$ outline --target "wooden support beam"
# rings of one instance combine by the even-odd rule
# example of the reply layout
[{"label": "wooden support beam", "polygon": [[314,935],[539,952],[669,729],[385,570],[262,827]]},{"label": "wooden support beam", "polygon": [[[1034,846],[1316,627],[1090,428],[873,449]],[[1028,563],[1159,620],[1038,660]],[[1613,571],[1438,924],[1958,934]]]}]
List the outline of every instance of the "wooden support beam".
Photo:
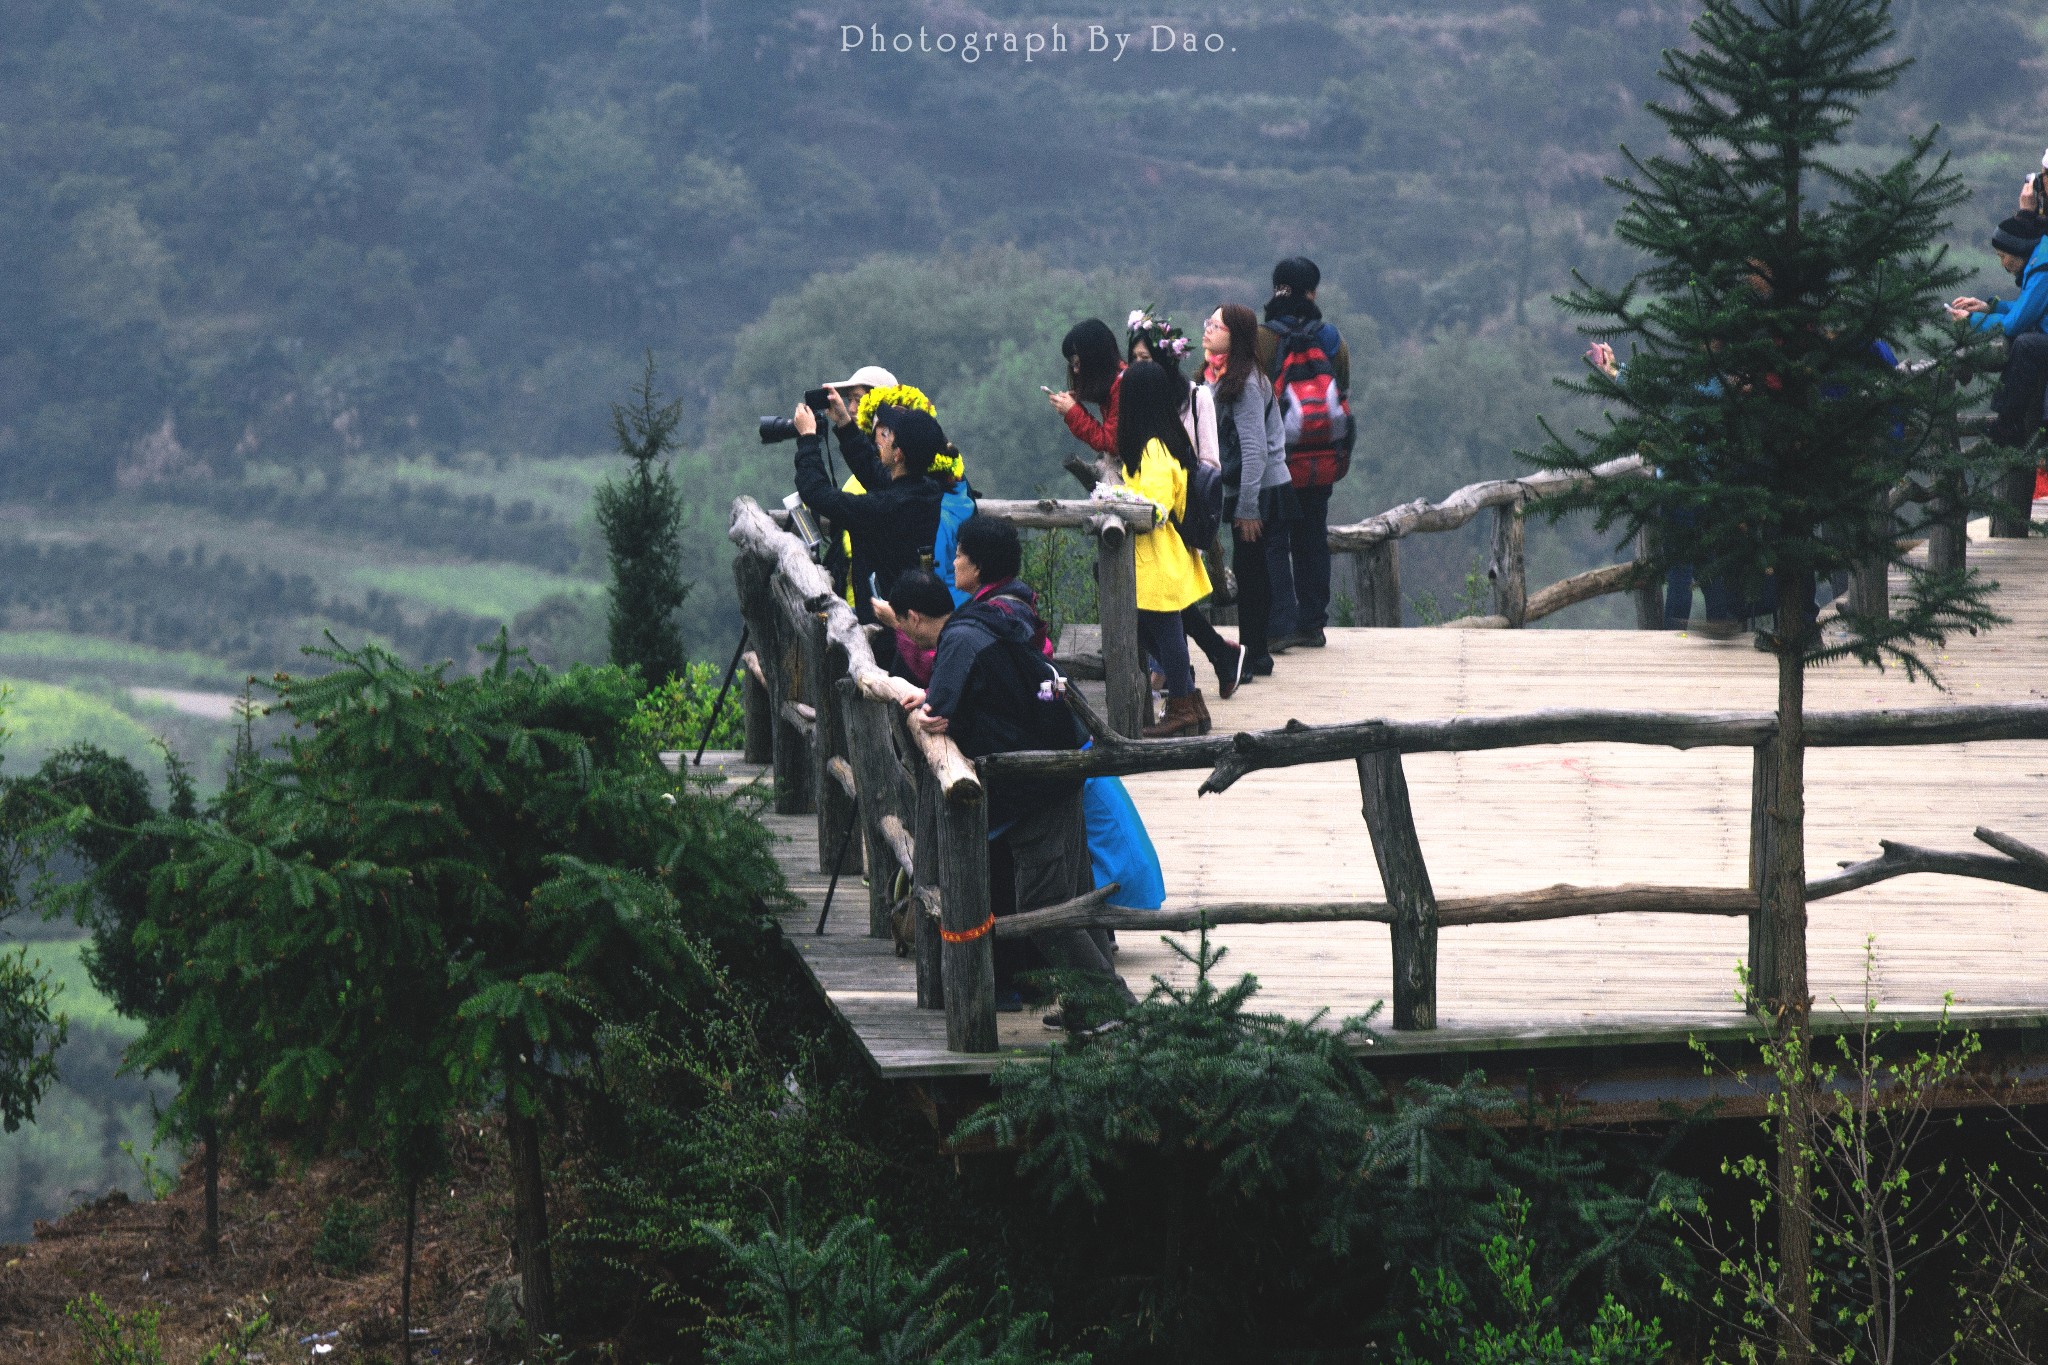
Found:
[{"label": "wooden support beam", "polygon": [[[906,781],[894,750],[893,733],[897,711],[888,703],[863,696],[850,678],[841,678],[835,685],[841,696],[852,764],[860,803],[864,863],[868,873],[868,936],[883,939],[891,936],[893,865],[907,869],[910,843],[904,820],[914,820],[914,789],[906,793]],[[902,856],[892,859],[894,851],[883,830],[892,820],[903,837]]]},{"label": "wooden support beam", "polygon": [[1638,630],[1660,630],[1665,628],[1664,575],[1643,572],[1654,558],[1658,550],[1658,537],[1655,527],[1645,526],[1638,531],[1635,543],[1635,566],[1639,572],[1633,588],[1637,626]]},{"label": "wooden support beam", "polygon": [[1403,602],[1400,586],[1398,541],[1390,540],[1353,552],[1358,588],[1357,622],[1361,627],[1398,628],[1403,624]]},{"label": "wooden support beam", "polygon": [[895,814],[882,816],[880,823],[880,832],[885,843],[898,865],[914,877],[916,862],[914,841],[910,832]]},{"label": "wooden support beam", "polygon": [[[920,765],[916,770],[916,801],[912,857],[913,895],[925,898],[939,895],[938,866],[943,855],[940,826],[940,810],[945,801],[936,776]],[[942,1009],[944,1004],[942,943],[937,922],[921,914],[913,916],[917,1006],[922,1009]]]},{"label": "wooden support beam", "polygon": [[1974,829],[1974,837],[2018,861],[2048,872],[2048,853],[2008,835],[1981,826]]},{"label": "wooden support beam", "polygon": [[[819,870],[824,873],[857,874],[861,867],[861,853],[844,835],[858,817],[855,779],[849,760],[850,750],[842,697],[835,683],[847,674],[845,649],[828,638],[826,621],[822,614],[808,613],[804,621],[809,638],[804,654],[809,676],[807,691],[811,698],[816,721],[813,728],[814,804],[817,814]],[[835,852],[842,858],[839,868],[829,865]],[[832,771],[835,764],[844,774],[843,781]]]},{"label": "wooden support beam", "polygon": [[952,938],[942,940],[942,979],[948,1051],[968,1053],[991,1053],[998,1047],[988,857],[987,806],[982,802],[938,802],[938,887],[940,899],[940,928]]},{"label": "wooden support beam", "polygon": [[750,649],[743,654],[742,700],[744,732],[743,760],[751,764],[771,764],[773,757],[773,713],[768,686],[757,651]]},{"label": "wooden support beam", "polygon": [[1521,500],[1517,499],[1495,506],[1492,546],[1487,572],[1490,583],[1493,614],[1502,617],[1509,628],[1520,628],[1526,623],[1528,602],[1525,551],[1525,526]]},{"label": "wooden support beam", "polygon": [[1437,906],[1418,839],[1400,755],[1384,751],[1359,756],[1356,761],[1364,814],[1388,902],[1393,908],[1391,939],[1393,962],[1392,1023],[1395,1030],[1416,1031],[1436,1028],[1437,946]]},{"label": "wooden support beam", "polygon": [[1638,569],[1634,562],[1625,562],[1585,571],[1550,585],[1529,596],[1525,610],[1524,623],[1534,622],[1578,603],[1609,594],[1632,590]]},{"label": "wooden support beam", "polygon": [[1108,725],[1128,740],[1139,740],[1149,710],[1150,694],[1139,643],[1136,598],[1135,545],[1129,538],[1098,533],[1097,581]]},{"label": "wooden support beam", "polygon": [[856,801],[860,798],[856,776],[849,760],[845,758],[835,756],[828,760],[826,770],[828,775],[848,800]]}]

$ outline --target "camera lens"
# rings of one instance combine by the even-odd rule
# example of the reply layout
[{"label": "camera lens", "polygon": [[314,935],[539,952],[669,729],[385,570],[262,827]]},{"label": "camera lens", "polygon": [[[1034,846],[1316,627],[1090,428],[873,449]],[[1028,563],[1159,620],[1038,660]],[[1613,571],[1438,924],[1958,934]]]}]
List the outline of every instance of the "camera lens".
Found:
[{"label": "camera lens", "polygon": [[759,420],[759,438],[762,444],[772,444],[796,439],[799,434],[792,418],[784,416],[761,416]]}]

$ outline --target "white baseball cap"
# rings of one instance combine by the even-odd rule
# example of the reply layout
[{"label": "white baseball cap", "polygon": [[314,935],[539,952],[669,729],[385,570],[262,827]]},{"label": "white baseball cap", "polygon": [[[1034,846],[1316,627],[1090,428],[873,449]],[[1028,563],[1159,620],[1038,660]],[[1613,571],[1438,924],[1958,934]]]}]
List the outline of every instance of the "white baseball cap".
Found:
[{"label": "white baseball cap", "polygon": [[2048,172],[2048,151],[2044,151],[2041,161],[2042,168],[2044,172]]},{"label": "white baseball cap", "polygon": [[879,366],[869,365],[858,368],[848,379],[824,386],[833,389],[842,389],[863,386],[871,389],[893,387],[899,383],[893,373]]}]

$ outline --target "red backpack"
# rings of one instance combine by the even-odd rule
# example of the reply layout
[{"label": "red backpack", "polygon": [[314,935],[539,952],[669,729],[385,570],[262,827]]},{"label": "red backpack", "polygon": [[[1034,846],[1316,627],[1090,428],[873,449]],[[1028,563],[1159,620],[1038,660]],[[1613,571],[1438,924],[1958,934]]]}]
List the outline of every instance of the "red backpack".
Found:
[{"label": "red backpack", "polygon": [[1340,343],[1335,327],[1316,320],[1289,319],[1267,324],[1276,333],[1277,343],[1273,381],[1283,420],[1290,480],[1297,489],[1331,486],[1348,474],[1354,435],[1353,420],[1345,397],[1338,386],[1332,361]]}]

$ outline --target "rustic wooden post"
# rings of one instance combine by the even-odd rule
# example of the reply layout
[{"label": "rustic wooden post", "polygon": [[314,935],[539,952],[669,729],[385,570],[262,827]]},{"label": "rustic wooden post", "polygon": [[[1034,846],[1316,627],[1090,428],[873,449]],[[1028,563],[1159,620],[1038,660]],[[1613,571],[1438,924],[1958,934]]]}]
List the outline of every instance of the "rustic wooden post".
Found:
[{"label": "rustic wooden post", "polygon": [[1403,624],[1398,558],[1398,539],[1386,539],[1354,554],[1360,606],[1357,621],[1362,626],[1397,628]]},{"label": "rustic wooden post", "polygon": [[[1635,607],[1638,630],[1660,630],[1666,628],[1663,575],[1645,575],[1636,582],[1632,590]],[[1635,559],[1640,562],[1648,562],[1657,552],[1657,537],[1654,528],[1646,525],[1638,531],[1635,542]]]},{"label": "rustic wooden post", "polygon": [[882,817],[894,813],[907,829],[915,829],[915,814],[900,801],[901,769],[893,750],[891,713],[897,709],[891,703],[863,697],[852,679],[837,680],[851,758],[858,786],[863,851],[868,875],[869,937],[890,938],[895,855],[881,832]]},{"label": "rustic wooden post", "polygon": [[[841,692],[836,683],[847,676],[846,650],[828,642],[825,620],[816,612],[807,614],[808,636],[805,660],[809,673],[809,694],[814,698],[815,738],[812,766],[814,797],[818,823],[818,864],[820,872],[858,873],[861,857],[847,833],[857,816],[855,797],[846,791],[831,770],[831,759],[838,758],[850,764],[850,750]],[[842,857],[837,869],[830,864],[835,852]]]},{"label": "rustic wooden post", "polygon": [[1769,931],[1767,901],[1764,894],[1770,849],[1770,813],[1776,803],[1778,788],[1778,764],[1777,741],[1771,740],[1754,748],[1750,816],[1749,886],[1758,898],[1749,918],[1748,955],[1748,998],[1752,1006],[1771,997],[1777,967],[1770,948],[1773,939]]},{"label": "rustic wooden post", "polygon": [[1521,628],[1526,622],[1527,586],[1524,550],[1525,521],[1519,499],[1494,509],[1493,541],[1488,573],[1492,588],[1492,613],[1505,618],[1510,628]]},{"label": "rustic wooden post", "polygon": [[2021,464],[2015,464],[2002,473],[1994,484],[1995,500],[1990,519],[1989,535],[1993,538],[2027,538],[2030,530],[2034,470],[2032,461]]},{"label": "rustic wooden post", "polygon": [[1366,821],[1382,879],[1386,899],[1392,910],[1393,1003],[1392,1022],[1396,1030],[1430,1030],[1436,1027],[1437,906],[1417,835],[1400,753],[1382,749],[1360,756],[1356,761]]},{"label": "rustic wooden post", "polygon": [[[1884,617],[1889,615],[1889,566],[1885,557],[1881,554],[1870,557],[1852,571],[1850,587],[1844,607],[1847,611],[1865,616]],[[1888,497],[1880,493],[1870,514],[1881,525],[1894,525]]]},{"label": "rustic wooden post", "polygon": [[941,799],[938,803],[938,880],[941,902],[942,976],[948,1051],[982,1053],[996,1051],[996,1016],[993,959],[993,923],[989,883],[986,806],[978,797],[967,801]]},{"label": "rustic wooden post", "polygon": [[917,1006],[922,1009],[943,1009],[943,968],[939,925],[926,910],[926,895],[943,895],[938,884],[938,869],[943,856],[940,810],[946,800],[928,764],[917,754],[911,763],[915,777],[916,809],[913,830],[913,886],[911,912],[914,930]]},{"label": "rustic wooden post", "polygon": [[812,738],[797,713],[807,670],[804,658],[806,643],[784,611],[771,609],[770,617],[775,629],[774,646],[764,661],[773,658],[766,671],[775,708],[773,739],[775,779],[774,809],[780,815],[810,814],[814,806]]},{"label": "rustic wooden post", "polygon": [[768,760],[773,766],[775,809],[780,814],[799,814],[809,811],[811,796],[808,742],[786,712],[796,696],[796,680],[790,668],[790,635],[775,589],[773,564],[743,552],[734,562],[736,586],[743,615],[748,624],[766,692]]},{"label": "rustic wooden post", "polygon": [[1127,526],[1116,517],[1104,516],[1092,519],[1090,529],[1097,541],[1097,583],[1105,681],[1107,722],[1113,731],[1128,739],[1140,739],[1150,701],[1150,691],[1139,643],[1136,598],[1135,547]]},{"label": "rustic wooden post", "polygon": [[1967,565],[1967,512],[1961,475],[1947,473],[1937,480],[1935,496],[1931,504],[1933,520],[1928,533],[1927,560],[1930,570],[1937,572],[1961,571]]},{"label": "rustic wooden post", "polygon": [[[759,651],[762,642],[755,640],[755,646],[744,653],[742,661],[742,691],[744,726],[743,759],[750,764],[771,764],[773,757],[773,733],[774,717]],[[752,639],[753,633],[750,622],[749,634]]]}]

